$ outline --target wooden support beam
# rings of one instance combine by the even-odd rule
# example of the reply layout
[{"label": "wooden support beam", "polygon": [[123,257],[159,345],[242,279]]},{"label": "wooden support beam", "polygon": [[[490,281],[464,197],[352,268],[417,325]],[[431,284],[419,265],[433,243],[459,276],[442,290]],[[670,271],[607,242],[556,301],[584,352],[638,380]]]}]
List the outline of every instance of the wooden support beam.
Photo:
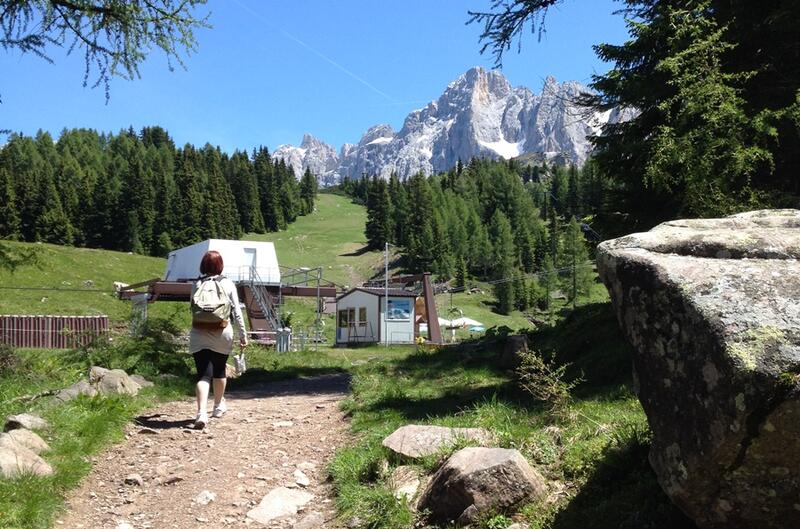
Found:
[{"label": "wooden support beam", "polygon": [[430,273],[425,273],[422,278],[423,284],[423,292],[426,308],[426,313],[428,321],[429,339],[432,343],[439,344],[443,344],[434,294],[430,279]]}]

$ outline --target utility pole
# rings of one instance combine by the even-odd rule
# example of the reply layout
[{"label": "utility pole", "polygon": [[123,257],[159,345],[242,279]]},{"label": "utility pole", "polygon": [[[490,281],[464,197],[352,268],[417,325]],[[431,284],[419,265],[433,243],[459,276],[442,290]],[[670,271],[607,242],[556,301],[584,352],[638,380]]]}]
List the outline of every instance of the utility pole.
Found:
[{"label": "utility pole", "polygon": [[385,276],[384,317],[384,340],[387,348],[389,344],[388,335],[388,273],[389,269],[388,264],[388,257],[389,243],[385,241]]}]

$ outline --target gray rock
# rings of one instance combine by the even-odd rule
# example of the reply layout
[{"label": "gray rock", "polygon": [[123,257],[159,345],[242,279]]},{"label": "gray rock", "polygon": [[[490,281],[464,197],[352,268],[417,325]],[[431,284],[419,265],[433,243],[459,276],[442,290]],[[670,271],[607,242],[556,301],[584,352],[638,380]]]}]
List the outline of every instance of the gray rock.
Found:
[{"label": "gray rock", "polygon": [[620,324],[636,351],[633,360],[637,394],[648,417],[653,436],[649,459],[666,494],[702,528],[773,528],[800,527],[800,503],[796,492],[800,489],[800,387],[796,373],[800,372],[800,225],[800,210],[757,211],[721,219],[683,220],[664,223],[647,232],[605,242],[598,247],[598,270],[609,291]]},{"label": "gray rock", "polygon": [[393,470],[391,475],[387,481],[387,485],[397,499],[411,503],[415,498],[420,487],[421,482],[419,469],[412,466],[399,466]]},{"label": "gray rock", "polygon": [[124,484],[130,485],[141,486],[145,483],[141,475],[137,473],[127,475],[124,480]]},{"label": "gray rock", "polygon": [[146,379],[142,376],[137,374],[132,374],[134,375],[130,375],[130,379],[137,383],[141,388],[150,387],[154,386],[154,383]]},{"label": "gray rock", "polygon": [[527,335],[522,334],[520,335],[513,335],[507,337],[504,348],[499,357],[498,362],[499,367],[506,369],[515,369],[520,366],[522,360],[520,355],[527,352],[529,347]]},{"label": "gray rock", "polygon": [[258,506],[247,512],[247,517],[263,524],[267,524],[272,520],[286,516],[297,514],[299,510],[307,504],[313,499],[313,495],[304,491],[282,487],[274,489],[264,496]]},{"label": "gray rock", "polygon": [[5,447],[0,447],[0,476],[6,478],[13,478],[25,474],[31,474],[41,476],[52,475],[53,471],[49,464],[45,462],[42,458],[30,450],[20,446],[13,449]]},{"label": "gray rock", "polygon": [[296,469],[293,474],[294,479],[296,484],[302,487],[306,487],[310,485],[310,480],[306,474],[299,469]]},{"label": "gray rock", "polygon": [[437,524],[455,523],[464,525],[475,522],[481,514],[509,509],[524,501],[543,497],[546,491],[546,485],[541,475],[533,469],[518,451],[496,448],[470,447],[457,452],[435,473],[422,495],[418,506],[421,511],[429,511],[430,521]]},{"label": "gray rock", "polygon": [[35,415],[24,413],[23,414],[13,415],[7,417],[4,429],[7,432],[11,430],[22,428],[30,430],[35,430],[46,429],[49,427],[49,423],[43,419]]},{"label": "gray rock", "polygon": [[201,505],[207,505],[212,502],[216,499],[216,493],[206,490],[201,491],[193,500],[194,503]]},{"label": "gray rock", "polygon": [[24,429],[17,429],[9,432],[0,434],[0,445],[10,449],[19,446],[23,447],[33,452],[37,455],[50,450],[49,446],[42,438],[32,431]]},{"label": "gray rock", "polygon": [[349,518],[347,522],[346,523],[346,527],[349,529],[356,529],[362,526],[364,522],[361,518],[357,516],[352,516],[354,517]]},{"label": "gray rock", "polygon": [[97,394],[97,390],[86,380],[82,380],[59,392],[56,396],[57,399],[65,402],[73,399],[80,395],[84,395],[93,396]]},{"label": "gray rock", "polygon": [[439,426],[423,425],[407,425],[398,429],[382,441],[384,446],[396,454],[411,458],[418,458],[436,454],[456,444],[461,440],[472,441],[483,444],[490,443],[492,439],[490,432],[477,428],[451,428]]},{"label": "gray rock", "polygon": [[314,511],[303,517],[300,521],[293,525],[293,529],[314,529],[321,526],[325,523],[325,519],[322,513]]},{"label": "gray rock", "polygon": [[136,395],[141,388],[141,386],[129,377],[125,371],[118,369],[109,370],[98,366],[94,366],[90,369],[89,378],[89,383],[96,388],[101,395]]}]

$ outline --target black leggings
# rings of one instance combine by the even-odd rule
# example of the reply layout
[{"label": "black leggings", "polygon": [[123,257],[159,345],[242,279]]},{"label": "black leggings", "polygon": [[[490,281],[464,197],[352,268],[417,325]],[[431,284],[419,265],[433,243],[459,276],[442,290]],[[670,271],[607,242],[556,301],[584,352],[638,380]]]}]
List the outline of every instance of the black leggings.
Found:
[{"label": "black leggings", "polygon": [[203,380],[211,384],[212,378],[222,379],[226,378],[226,366],[228,355],[216,352],[209,349],[203,349],[193,354],[197,372],[197,381]]}]

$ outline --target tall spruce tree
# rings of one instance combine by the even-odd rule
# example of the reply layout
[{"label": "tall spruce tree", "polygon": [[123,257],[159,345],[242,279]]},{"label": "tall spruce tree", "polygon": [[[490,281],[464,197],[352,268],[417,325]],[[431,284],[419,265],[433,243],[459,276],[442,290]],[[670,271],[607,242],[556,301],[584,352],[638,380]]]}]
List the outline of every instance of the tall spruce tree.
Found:
[{"label": "tall spruce tree", "polygon": [[18,208],[12,179],[7,169],[0,167],[0,238],[15,240],[20,238],[20,220],[18,212]]},{"label": "tall spruce tree", "polygon": [[515,266],[515,253],[511,226],[507,218],[501,211],[496,210],[491,219],[489,229],[493,242],[493,257],[492,279],[499,282],[494,286],[498,312],[502,314],[508,314],[515,308],[515,290],[517,286],[514,279],[519,275]]},{"label": "tall spruce tree", "polygon": [[391,203],[388,188],[385,181],[382,179],[374,178],[368,193],[367,208],[367,220],[365,228],[365,233],[368,244],[371,248],[378,249],[383,249],[386,242],[393,242],[392,237],[394,231],[392,221]]},{"label": "tall spruce tree", "polygon": [[589,294],[593,280],[593,276],[584,234],[579,224],[573,216],[564,230],[562,248],[562,267],[568,271],[563,276],[563,286],[574,309],[580,296],[585,296]]},{"label": "tall spruce tree", "polygon": [[318,190],[318,183],[317,178],[313,175],[307,166],[301,180],[300,187],[300,196],[302,204],[302,210],[300,214],[307,215],[313,212],[314,208],[314,204]]}]

